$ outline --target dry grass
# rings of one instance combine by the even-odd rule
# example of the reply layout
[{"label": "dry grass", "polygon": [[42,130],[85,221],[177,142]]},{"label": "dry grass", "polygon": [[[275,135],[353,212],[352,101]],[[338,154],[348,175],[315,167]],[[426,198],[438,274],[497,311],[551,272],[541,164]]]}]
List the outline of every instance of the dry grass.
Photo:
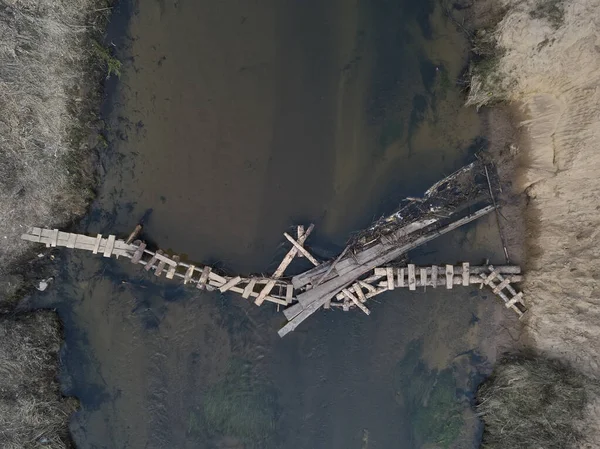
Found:
[{"label": "dry grass", "polygon": [[477,409],[485,423],[482,449],[567,449],[577,447],[584,442],[585,437],[581,430],[581,424],[586,420],[586,411],[592,399],[598,392],[598,382],[589,378],[558,361],[528,354],[520,354],[507,357],[496,366],[492,375],[480,388],[477,395],[478,403]]},{"label": "dry grass", "polygon": [[55,377],[61,339],[59,321],[53,312],[38,312],[14,318],[0,318],[0,415],[0,446],[4,449],[22,449],[42,447],[54,449],[72,447],[67,430],[70,415],[76,408],[77,400],[61,398],[58,382]]},{"label": "dry grass", "polygon": [[18,239],[22,229],[27,225],[47,226],[69,221],[83,212],[91,196],[91,172],[86,167],[88,155],[86,143],[89,112],[91,108],[90,97],[97,85],[94,73],[100,66],[93,64],[94,50],[91,39],[104,25],[107,13],[106,0],[0,0],[0,130],[0,259],[3,267],[23,254],[27,246]]}]

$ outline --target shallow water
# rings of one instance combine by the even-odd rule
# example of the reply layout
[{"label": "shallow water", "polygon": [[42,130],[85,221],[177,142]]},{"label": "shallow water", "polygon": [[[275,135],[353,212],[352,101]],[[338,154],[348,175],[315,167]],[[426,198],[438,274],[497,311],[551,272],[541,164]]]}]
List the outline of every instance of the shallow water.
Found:
[{"label": "shallow water", "polygon": [[[272,272],[285,250],[281,233],[294,223],[316,223],[316,233],[310,240],[315,254],[331,258],[352,232],[395,207],[403,196],[421,194],[428,185],[462,165],[485,142],[477,137],[482,129],[475,112],[462,107],[463,97],[455,83],[466,62],[466,44],[434,1],[266,1],[262,2],[162,0],[119,4],[113,23],[128,22],[127,33],[116,33],[112,39],[125,63],[122,77],[106,104],[109,144],[102,159],[107,175],[92,210],[82,222],[80,232],[127,233],[143,218],[145,240],[199,262],[212,262],[231,272]],[[235,296],[202,293],[156,277],[125,262],[63,252],[60,257],[62,277],[53,291],[39,298],[40,304],[56,307],[65,321],[64,392],[81,397],[82,409],[73,419],[73,436],[80,448],[229,448],[254,447],[316,448],[475,447],[479,424],[469,413],[468,396],[495,356],[493,340],[499,307],[477,290],[430,291],[414,294],[398,291],[380,296],[369,316],[331,311],[316,314],[291,335],[281,340],[275,335],[284,318],[268,305],[259,309]],[[501,253],[491,219],[431,243],[411,256],[416,263],[475,262]],[[453,432],[430,425],[449,419]]]}]

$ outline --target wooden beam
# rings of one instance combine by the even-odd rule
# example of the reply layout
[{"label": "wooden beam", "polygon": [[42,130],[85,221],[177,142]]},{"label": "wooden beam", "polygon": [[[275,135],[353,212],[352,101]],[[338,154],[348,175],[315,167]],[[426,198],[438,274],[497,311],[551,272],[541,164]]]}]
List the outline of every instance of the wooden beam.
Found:
[{"label": "wooden beam", "polygon": [[256,283],[256,279],[252,278],[251,278],[247,284],[243,291],[242,296],[244,299],[248,299],[253,291],[254,291],[254,287]]},{"label": "wooden beam", "polygon": [[284,231],[284,235],[289,242],[296,248],[298,252],[308,259],[313,265],[318,266],[320,265],[319,261],[310,254],[307,250],[288,234]]},{"label": "wooden beam", "polygon": [[358,282],[353,285],[355,293],[356,293],[359,300],[362,303],[366,302],[367,299],[366,298],[362,290],[362,286]]},{"label": "wooden beam", "polygon": [[[288,252],[272,276],[272,279],[277,279],[281,277],[287,267],[291,262],[296,255],[298,251],[294,245]],[[270,280],[265,286],[259,294],[256,299],[255,304],[259,306],[262,304],[265,298],[270,292],[275,285],[275,281]],[[303,244],[312,232],[314,228],[314,224],[311,224],[302,237],[298,239],[298,243]]]},{"label": "wooden beam", "polygon": [[[77,240],[77,234],[70,233],[68,239],[67,244],[66,242],[66,247],[71,249],[75,248],[75,247]],[[108,256],[105,255],[105,257],[110,257],[110,255]],[[108,243],[107,246],[108,248]]]},{"label": "wooden beam", "polygon": [[175,265],[170,265],[166,275],[167,280],[168,279],[173,279],[174,275],[175,275],[180,258],[178,255],[174,255],[172,258],[175,263]]},{"label": "wooden beam", "polygon": [[451,289],[453,288],[453,284],[454,266],[452,265],[446,265],[446,287],[447,289]]},{"label": "wooden beam", "polygon": [[286,300],[287,304],[291,304],[293,301],[293,293],[294,289],[292,284],[290,282],[286,287]]},{"label": "wooden beam", "polygon": [[187,270],[185,274],[184,281],[184,285],[190,282],[191,281],[195,270],[195,266],[194,265],[190,265]]},{"label": "wooden beam", "polygon": [[[59,230],[58,229],[54,229],[52,232],[52,240],[51,245],[52,247],[56,247],[58,243]],[[41,231],[40,233],[40,238],[41,236]],[[100,237],[102,236],[99,233]]]},{"label": "wooden beam", "polygon": [[420,268],[420,276],[421,284],[425,289],[428,284],[427,279],[427,270],[424,268]]},{"label": "wooden beam", "polygon": [[[305,230],[303,225],[298,225],[297,228],[297,237],[298,239],[304,235]],[[300,258],[305,257],[301,254],[296,255]]]},{"label": "wooden beam", "polygon": [[400,268],[398,274],[399,279],[397,280],[399,281],[398,283],[399,287],[405,287],[405,270],[404,268]]},{"label": "wooden beam", "polygon": [[[160,276],[166,264],[166,261],[164,260],[160,260],[154,273],[156,276]],[[165,253],[163,251],[159,249],[156,253],[161,255]]]},{"label": "wooden beam", "polygon": [[358,298],[354,295],[347,289],[343,289],[342,291],[346,297],[350,299],[353,303],[363,311],[366,315],[370,315],[370,310],[360,302]]},{"label": "wooden beam", "polygon": [[437,288],[438,276],[438,267],[435,265],[434,264],[431,268],[431,280],[433,288]]},{"label": "wooden beam", "polygon": [[[239,276],[235,276],[237,277],[232,278],[228,281],[222,286],[219,289],[220,292],[223,293],[240,283],[243,279]],[[241,292],[243,293],[243,289]]]}]

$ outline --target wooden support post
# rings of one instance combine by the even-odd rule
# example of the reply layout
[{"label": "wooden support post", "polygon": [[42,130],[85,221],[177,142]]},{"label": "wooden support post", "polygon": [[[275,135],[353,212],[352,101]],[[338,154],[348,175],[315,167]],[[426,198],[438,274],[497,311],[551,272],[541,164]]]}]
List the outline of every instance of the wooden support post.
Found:
[{"label": "wooden support post", "polygon": [[452,289],[453,287],[454,267],[453,265],[446,265],[446,288],[448,289]]},{"label": "wooden support post", "polygon": [[111,257],[114,248],[116,237],[115,235],[109,235],[107,242],[105,247],[103,256],[106,257]]},{"label": "wooden support post", "polygon": [[180,257],[176,255],[175,254],[172,258],[175,263],[175,265],[170,265],[166,275],[167,280],[168,279],[173,279],[174,276],[176,272],[178,264],[180,260]]},{"label": "wooden support post", "polygon": [[192,280],[192,276],[193,276],[195,270],[195,266],[194,265],[190,265],[187,270],[185,274],[184,281],[184,285],[188,283]]},{"label": "wooden support post", "polygon": [[[166,261],[164,260],[160,260],[154,273],[156,276],[160,276],[166,264]],[[164,253],[163,251],[159,249],[156,253],[160,255],[163,255]]]},{"label": "wooden support post", "polygon": [[305,257],[312,263],[316,266],[320,265],[320,264],[316,258],[315,258],[301,245],[288,234],[284,232],[284,235],[289,242],[297,249],[298,253],[302,254]]},{"label": "wooden support post", "polygon": [[391,267],[387,267],[386,270],[387,282],[387,286],[388,290],[393,290],[395,286],[394,283],[393,268]]},{"label": "wooden support post", "polygon": [[[97,234],[97,235],[94,246],[93,253],[93,254],[97,254],[98,253],[102,238],[102,234]],[[56,234],[56,238],[58,238],[58,231]],[[51,245],[54,246],[56,246],[56,244]]]},{"label": "wooden support post", "polygon": [[426,289],[427,284],[428,286],[427,277],[427,272],[426,268],[420,268],[420,277],[421,285]]},{"label": "wooden support post", "polygon": [[[276,270],[271,279],[265,286],[259,294],[254,303],[259,306],[262,304],[265,298],[270,292],[275,285],[275,279],[280,278],[283,274],[285,270],[292,260],[296,255],[298,251],[294,245],[288,252]],[[306,240],[311,233],[314,228],[314,224],[311,224],[302,237],[298,239],[298,244],[303,245]]]},{"label": "wooden support post", "polygon": [[251,278],[246,286],[243,291],[242,296],[244,299],[248,299],[253,291],[254,291],[254,287],[256,284],[256,279],[252,278]]},{"label": "wooden support post", "polygon": [[197,284],[197,288],[201,290],[205,288],[208,281],[211,270],[211,267],[207,265],[203,267],[201,275]]},{"label": "wooden support post", "polygon": [[222,293],[223,293],[240,283],[242,279],[240,276],[236,276],[228,281],[218,289]]},{"label": "wooden support post", "polygon": [[434,264],[431,268],[431,281],[433,288],[437,288],[438,278],[438,267],[435,265]]},{"label": "wooden support post", "polygon": [[408,280],[409,290],[413,291],[416,290],[415,264],[408,264]]},{"label": "wooden support post", "polygon": [[469,286],[470,284],[470,265],[467,261],[462,264],[462,285],[465,286]]}]

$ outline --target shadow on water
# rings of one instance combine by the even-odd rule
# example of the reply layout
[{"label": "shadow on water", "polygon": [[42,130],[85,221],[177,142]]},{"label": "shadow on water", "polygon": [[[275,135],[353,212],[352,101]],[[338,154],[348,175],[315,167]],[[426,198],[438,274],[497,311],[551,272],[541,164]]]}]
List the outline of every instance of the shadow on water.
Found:
[{"label": "shadow on water", "polygon": [[[158,0],[118,3],[113,20],[114,42],[124,63],[123,74],[104,107],[110,146],[104,154],[105,179],[91,212],[81,223],[81,231],[126,234],[143,218],[145,240],[200,262],[219,261],[221,267],[232,272],[271,272],[285,251],[280,234],[298,221],[317,223],[312,243],[316,254],[329,259],[339,251],[350,233],[396,207],[401,197],[418,194],[442,176],[458,168],[484,141],[478,139],[480,124],[475,112],[462,107],[463,97],[456,83],[467,57],[466,43],[434,1],[267,1],[263,2]],[[270,307],[257,308],[235,296],[201,293],[157,277],[126,262],[65,253],[60,279],[53,291],[39,296],[39,304],[57,308],[65,323],[64,392],[81,397],[82,409],[73,420],[72,431],[79,448],[348,448],[475,447],[480,430],[469,409],[469,396],[495,356],[493,340],[497,308],[478,291],[389,292],[373,302],[371,317],[330,311],[318,313],[283,341],[275,336],[284,319]],[[498,252],[493,222],[484,221],[425,246],[410,256],[418,263],[453,262],[458,258],[475,262]],[[300,260],[292,268],[298,271],[309,267]],[[117,33],[126,22],[127,33]]]}]

